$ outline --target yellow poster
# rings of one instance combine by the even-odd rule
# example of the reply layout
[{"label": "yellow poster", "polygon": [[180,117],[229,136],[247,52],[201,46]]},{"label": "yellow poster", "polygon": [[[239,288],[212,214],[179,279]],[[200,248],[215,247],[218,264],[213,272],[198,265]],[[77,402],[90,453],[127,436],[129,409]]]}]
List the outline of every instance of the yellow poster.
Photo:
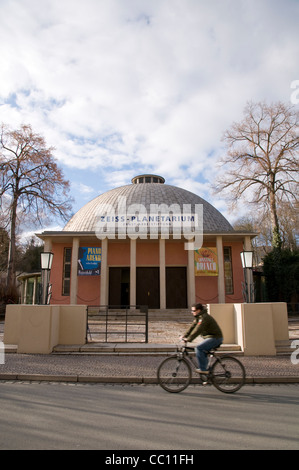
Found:
[{"label": "yellow poster", "polygon": [[200,249],[195,251],[195,256],[194,260],[195,266],[195,276],[218,276],[218,266],[217,247],[203,247]]}]

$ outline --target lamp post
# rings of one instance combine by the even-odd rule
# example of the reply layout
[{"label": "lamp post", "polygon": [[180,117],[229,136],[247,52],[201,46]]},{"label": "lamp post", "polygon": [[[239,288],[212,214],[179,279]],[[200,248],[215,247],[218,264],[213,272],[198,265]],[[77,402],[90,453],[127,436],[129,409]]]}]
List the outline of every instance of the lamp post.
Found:
[{"label": "lamp post", "polygon": [[252,270],[253,266],[253,252],[251,251],[244,251],[240,253],[243,270],[244,274],[245,286],[245,290],[244,294],[245,300],[248,304],[253,302],[253,298],[251,272],[249,271],[248,273],[248,270]]},{"label": "lamp post", "polygon": [[45,252],[41,253],[41,264],[42,292],[42,297],[41,302],[44,306],[48,304],[50,299],[48,293],[49,295],[49,284],[50,272],[52,267],[53,257],[54,256],[52,252]]}]

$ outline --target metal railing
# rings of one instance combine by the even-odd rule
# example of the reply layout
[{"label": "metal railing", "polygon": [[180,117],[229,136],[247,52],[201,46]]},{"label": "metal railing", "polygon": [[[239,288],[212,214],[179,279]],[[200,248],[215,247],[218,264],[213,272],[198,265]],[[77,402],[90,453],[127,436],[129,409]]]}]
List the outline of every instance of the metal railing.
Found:
[{"label": "metal railing", "polygon": [[87,319],[86,342],[90,341],[103,342],[107,343],[112,342],[120,342],[124,343],[135,342],[142,343],[140,342],[148,343],[148,306],[137,306],[139,305],[121,306],[102,305],[100,306],[87,306]]}]

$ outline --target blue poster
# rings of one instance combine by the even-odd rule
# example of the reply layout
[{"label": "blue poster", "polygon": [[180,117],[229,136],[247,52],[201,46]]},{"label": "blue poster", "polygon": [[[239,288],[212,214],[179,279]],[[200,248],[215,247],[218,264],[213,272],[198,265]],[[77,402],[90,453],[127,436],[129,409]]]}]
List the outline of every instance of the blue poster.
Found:
[{"label": "blue poster", "polygon": [[100,247],[80,247],[78,257],[78,276],[89,276],[100,275],[101,271],[101,255],[102,255]]}]

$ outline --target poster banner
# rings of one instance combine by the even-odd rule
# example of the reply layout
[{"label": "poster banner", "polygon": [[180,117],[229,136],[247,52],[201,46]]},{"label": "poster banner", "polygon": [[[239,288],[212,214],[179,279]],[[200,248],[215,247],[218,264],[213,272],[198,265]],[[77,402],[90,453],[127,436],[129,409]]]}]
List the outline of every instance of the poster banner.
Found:
[{"label": "poster banner", "polygon": [[195,276],[218,276],[218,266],[217,247],[203,247],[195,251],[194,264],[195,262]]},{"label": "poster banner", "polygon": [[101,255],[102,255],[100,247],[80,247],[78,255],[78,276],[89,276],[100,275],[101,271]]}]

